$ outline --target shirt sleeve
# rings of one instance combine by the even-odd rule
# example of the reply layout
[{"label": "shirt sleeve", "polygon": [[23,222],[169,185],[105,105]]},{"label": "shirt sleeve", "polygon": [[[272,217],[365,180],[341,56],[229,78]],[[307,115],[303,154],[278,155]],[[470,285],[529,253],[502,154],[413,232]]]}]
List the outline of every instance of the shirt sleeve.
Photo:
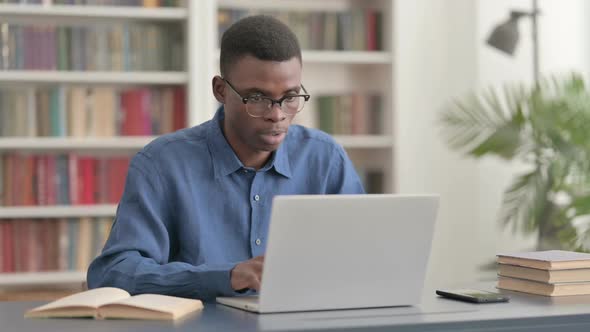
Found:
[{"label": "shirt sleeve", "polygon": [[326,194],[365,194],[365,191],[358,175],[351,161],[344,150],[340,145],[336,145],[336,155],[328,173],[327,183],[326,186],[327,190]]},{"label": "shirt sleeve", "polygon": [[87,273],[88,288],[107,287],[117,287],[125,290],[132,294],[153,293],[210,300],[217,296],[231,296],[239,294],[231,289],[230,272],[238,262],[218,265],[193,265],[183,262],[170,262],[169,259],[174,230],[170,225],[175,222],[170,201],[165,192],[165,185],[161,179],[152,159],[140,151],[133,159],[130,165],[123,195],[118,207],[116,217],[108,240],[101,254],[91,264]]}]

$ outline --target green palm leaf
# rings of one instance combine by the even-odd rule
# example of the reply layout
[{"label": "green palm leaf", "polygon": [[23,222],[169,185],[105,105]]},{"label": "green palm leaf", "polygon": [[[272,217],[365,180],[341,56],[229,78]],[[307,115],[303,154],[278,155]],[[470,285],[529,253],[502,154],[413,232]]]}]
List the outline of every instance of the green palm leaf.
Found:
[{"label": "green palm leaf", "polygon": [[480,99],[473,93],[463,101],[456,100],[442,114],[440,119],[443,125],[443,135],[451,147],[465,152],[475,157],[479,157],[489,153],[497,155],[506,159],[510,159],[518,152],[522,127],[525,121],[521,106],[527,101],[526,95],[523,88],[520,87],[511,91],[502,98],[492,89],[487,90]]},{"label": "green palm leaf", "polygon": [[[540,241],[543,236],[551,236],[565,248],[582,250],[590,245],[584,241],[590,240],[590,229],[581,231],[571,222],[577,215],[590,216],[590,95],[581,76],[573,74],[564,79],[555,77],[544,79],[530,89],[522,85],[505,85],[500,94],[494,89],[488,88],[480,94],[471,93],[467,97],[452,101],[442,112],[440,118],[443,136],[450,147],[477,158],[482,156],[493,155],[509,160],[516,159],[531,166],[531,171],[516,177],[504,193],[500,218],[503,225],[512,227],[514,231],[529,233],[538,231],[540,242],[552,246],[554,241]],[[568,205],[555,200],[556,192],[572,199]]]}]

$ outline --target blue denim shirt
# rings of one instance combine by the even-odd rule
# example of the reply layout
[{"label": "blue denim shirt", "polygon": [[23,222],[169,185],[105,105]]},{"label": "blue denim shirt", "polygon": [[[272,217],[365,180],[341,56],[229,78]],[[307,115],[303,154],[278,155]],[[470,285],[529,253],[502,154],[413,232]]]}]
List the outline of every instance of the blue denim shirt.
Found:
[{"label": "blue denim shirt", "polygon": [[236,295],[230,284],[230,271],[236,264],[265,253],[272,200],[275,195],[308,194],[351,194],[364,193],[360,180],[344,150],[326,133],[292,124],[284,141],[265,166],[258,170],[244,167],[224,137],[220,124],[225,112],[220,108],[213,119],[200,125],[163,136],[150,143],[131,160],[124,191],[109,238],[100,256],[93,261],[88,270],[87,281],[90,288],[109,286],[123,288],[132,294],[154,293],[210,300],[217,296],[229,296]]}]

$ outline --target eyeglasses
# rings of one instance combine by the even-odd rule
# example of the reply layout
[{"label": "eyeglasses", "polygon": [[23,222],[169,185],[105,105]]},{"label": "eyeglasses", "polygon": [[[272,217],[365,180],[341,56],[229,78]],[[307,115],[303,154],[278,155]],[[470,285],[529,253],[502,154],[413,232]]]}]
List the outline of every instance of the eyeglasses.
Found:
[{"label": "eyeglasses", "polygon": [[294,115],[301,111],[310,97],[303,85],[300,86],[306,94],[288,94],[277,100],[260,94],[254,94],[247,96],[242,96],[233,86],[229,81],[224,78],[222,78],[228,85],[242,100],[246,107],[246,112],[253,117],[263,117],[271,110],[274,104],[278,104],[280,108],[285,114]]}]

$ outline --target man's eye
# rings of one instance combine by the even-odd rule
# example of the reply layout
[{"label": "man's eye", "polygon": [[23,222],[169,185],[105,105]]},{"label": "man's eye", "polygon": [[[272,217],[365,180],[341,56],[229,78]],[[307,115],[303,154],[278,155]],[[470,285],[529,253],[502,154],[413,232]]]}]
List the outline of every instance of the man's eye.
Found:
[{"label": "man's eye", "polygon": [[251,96],[247,99],[251,102],[261,102],[263,100],[262,96],[256,95],[252,96]]},{"label": "man's eye", "polygon": [[291,102],[295,100],[296,98],[296,96],[285,96],[285,99],[284,100],[288,102]]}]

